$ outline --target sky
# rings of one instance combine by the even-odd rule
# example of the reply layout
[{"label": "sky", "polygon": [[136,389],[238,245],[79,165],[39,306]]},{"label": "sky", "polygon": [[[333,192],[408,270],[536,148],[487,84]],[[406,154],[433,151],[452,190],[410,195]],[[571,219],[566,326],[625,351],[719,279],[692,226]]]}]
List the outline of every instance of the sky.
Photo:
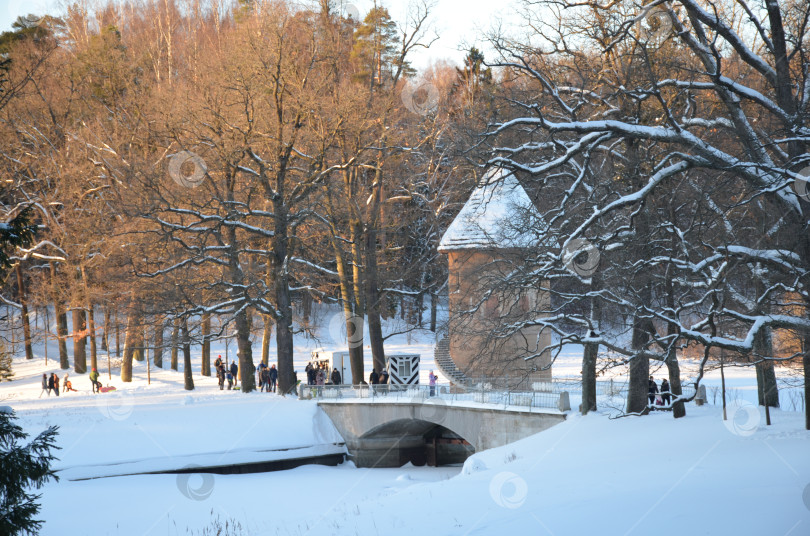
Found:
[{"label": "sky", "polygon": [[[470,46],[476,45],[486,53],[488,49],[482,35],[496,25],[501,18],[507,17],[514,11],[511,7],[513,0],[494,2],[490,0],[435,0],[435,6],[432,11],[433,28],[440,37],[427,51],[418,51],[412,59],[413,65],[421,70],[434,61],[446,59],[460,64]],[[58,0],[0,0],[0,31],[9,30],[18,16],[30,13],[59,13]],[[387,7],[395,20],[404,20],[408,5],[408,0],[378,0],[383,6]],[[374,4],[374,0],[346,0],[347,9],[356,9],[362,19]]]}]

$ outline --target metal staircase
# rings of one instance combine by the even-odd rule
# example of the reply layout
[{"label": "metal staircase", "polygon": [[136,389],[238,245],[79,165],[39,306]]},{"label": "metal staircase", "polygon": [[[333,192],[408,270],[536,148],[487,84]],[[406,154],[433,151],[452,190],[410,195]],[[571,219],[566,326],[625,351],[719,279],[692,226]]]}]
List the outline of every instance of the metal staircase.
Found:
[{"label": "metal staircase", "polygon": [[436,344],[434,352],[434,360],[437,367],[446,378],[452,383],[459,386],[465,386],[470,384],[470,379],[461,371],[457,367],[450,355],[449,337],[443,336]]}]

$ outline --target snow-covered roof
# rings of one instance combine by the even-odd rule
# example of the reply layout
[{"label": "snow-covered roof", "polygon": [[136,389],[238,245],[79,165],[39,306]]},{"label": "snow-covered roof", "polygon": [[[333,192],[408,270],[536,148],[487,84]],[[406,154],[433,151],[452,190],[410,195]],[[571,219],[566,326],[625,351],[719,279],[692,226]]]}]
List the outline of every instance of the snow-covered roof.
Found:
[{"label": "snow-covered roof", "polygon": [[503,249],[526,248],[538,243],[538,231],[542,231],[545,226],[542,218],[514,174],[499,167],[487,173],[444,234],[437,250],[441,252],[470,249]]}]

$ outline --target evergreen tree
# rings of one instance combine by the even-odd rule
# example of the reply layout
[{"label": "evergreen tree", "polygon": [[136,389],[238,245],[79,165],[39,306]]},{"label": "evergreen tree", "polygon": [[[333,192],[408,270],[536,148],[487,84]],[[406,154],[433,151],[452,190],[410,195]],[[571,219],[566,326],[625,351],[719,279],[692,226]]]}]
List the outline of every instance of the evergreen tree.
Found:
[{"label": "evergreen tree", "polygon": [[0,382],[5,381],[11,381],[13,377],[12,362],[12,356],[6,346],[4,341],[0,340]]},{"label": "evergreen tree", "polygon": [[400,75],[411,76],[416,73],[408,62],[398,55],[397,44],[397,26],[390,16],[387,9],[382,7],[374,7],[354,33],[355,42],[352,52],[352,56],[357,70],[355,78],[367,84],[371,90],[377,87],[386,87],[390,84],[395,82]]},{"label": "evergreen tree", "polygon": [[0,534],[11,536],[27,534],[36,534],[41,528],[43,522],[34,518],[39,512],[40,506],[37,502],[41,495],[29,493],[31,486],[38,489],[51,479],[59,480],[50,466],[56,458],[52,455],[52,449],[58,449],[55,443],[58,427],[52,426],[41,433],[29,444],[19,444],[27,440],[28,436],[19,425],[15,424],[16,415],[10,407],[4,405],[0,410]]}]

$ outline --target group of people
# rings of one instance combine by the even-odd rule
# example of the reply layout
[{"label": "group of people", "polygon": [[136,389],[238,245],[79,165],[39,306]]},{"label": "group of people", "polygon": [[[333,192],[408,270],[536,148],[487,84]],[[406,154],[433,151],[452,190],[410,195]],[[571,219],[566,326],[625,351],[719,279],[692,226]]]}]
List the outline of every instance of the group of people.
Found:
[{"label": "group of people", "polygon": [[670,385],[667,379],[662,379],[660,390],[652,374],[649,379],[648,397],[650,406],[669,406],[671,403]]},{"label": "group of people", "polygon": [[389,376],[388,371],[384,369],[378,373],[374,367],[370,373],[369,380],[370,385],[383,385],[388,384],[389,380]]},{"label": "group of people", "polygon": [[[238,387],[238,375],[239,369],[238,364],[233,360],[227,367],[220,354],[214,364],[218,381],[220,390],[225,389],[225,385],[227,380],[227,389],[231,390]],[[256,371],[258,384],[261,392],[276,392],[278,377],[278,371],[275,364],[269,367],[262,361]]]},{"label": "group of people", "polygon": [[257,377],[261,392],[267,391],[275,393],[278,379],[278,371],[275,364],[269,367],[262,361],[257,368]]},{"label": "group of people", "polygon": [[229,368],[223,360],[219,354],[214,364],[220,390],[223,390],[227,379],[227,389],[230,390],[237,386],[238,378],[238,366],[236,362],[232,360]]},{"label": "group of people", "polygon": [[[69,379],[69,374],[65,373],[63,378],[60,380],[59,376],[55,373],[48,374],[43,372],[41,387],[42,385],[42,390],[39,396],[40,397],[47,392],[49,397],[52,391],[58,397],[60,393],[60,383],[61,385],[61,392],[66,393],[71,391],[76,392],[78,391],[72,387],[72,383]],[[97,392],[97,384],[98,374],[94,368],[90,376],[91,382],[93,385],[93,392]]]},{"label": "group of people", "polygon": [[305,367],[305,371],[307,379],[307,384],[315,386],[324,385],[327,383],[327,377],[331,384],[338,385],[342,384],[342,378],[340,373],[335,367],[330,375],[327,364],[310,363]]}]

